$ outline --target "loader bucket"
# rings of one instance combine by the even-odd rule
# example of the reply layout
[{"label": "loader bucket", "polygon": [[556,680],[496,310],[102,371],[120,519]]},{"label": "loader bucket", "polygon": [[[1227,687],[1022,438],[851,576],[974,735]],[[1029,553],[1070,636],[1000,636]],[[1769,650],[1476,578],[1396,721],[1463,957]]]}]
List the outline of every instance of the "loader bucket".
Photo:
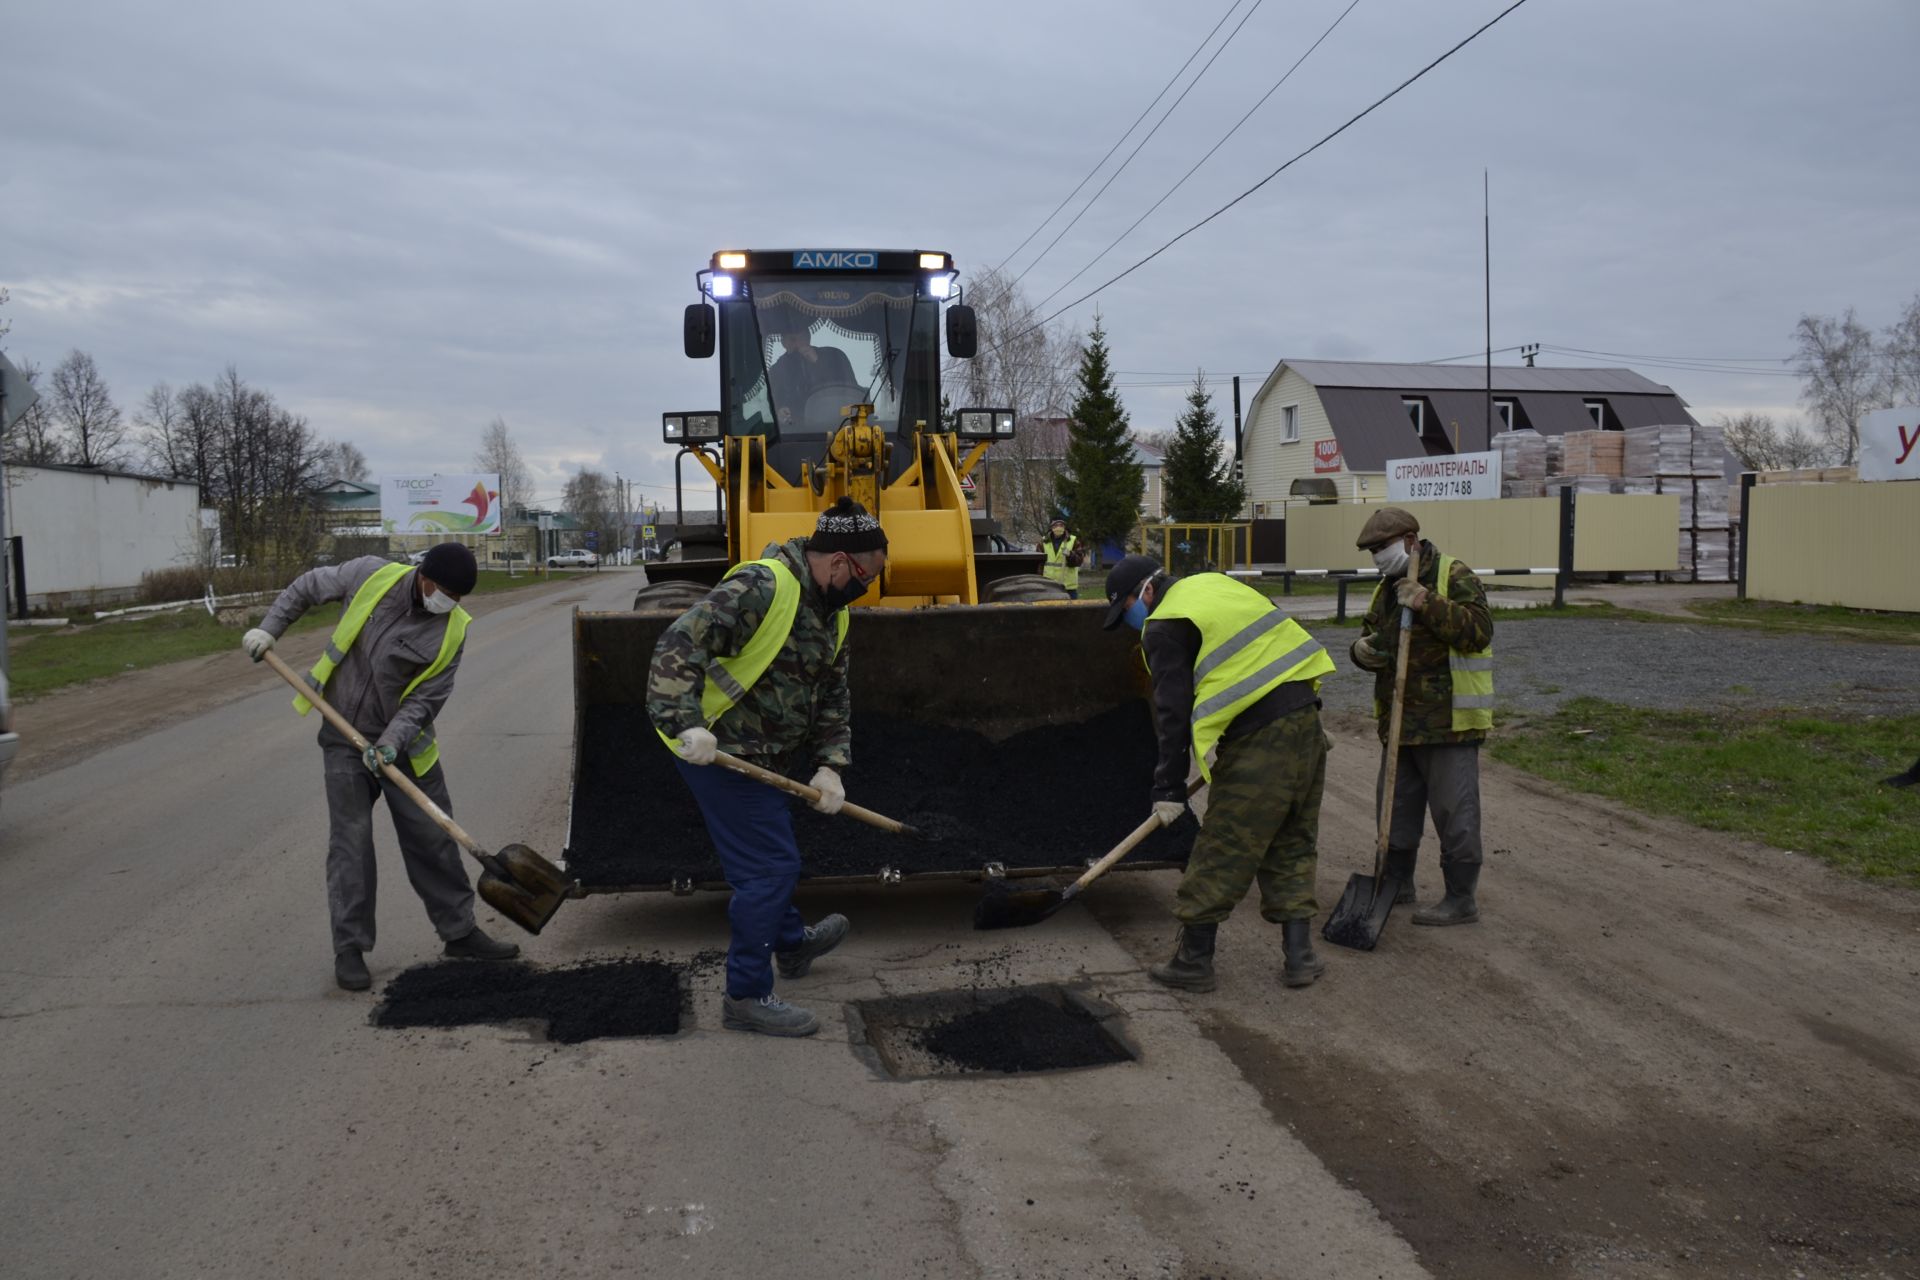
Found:
[{"label": "loader bucket", "polygon": [[[848,800],[920,827],[927,838],[913,840],[793,806],[805,880],[818,883],[948,877],[971,879],[1073,874],[1126,837],[1147,813],[1157,751],[1136,633],[1101,630],[1104,602],[857,609],[849,636],[854,761],[844,775]],[[647,675],[655,644],[678,612],[575,612],[575,753],[566,865],[587,892],[725,888],[702,818],[672,752],[650,724],[645,707]],[[1184,865],[1196,827],[1183,822],[1146,840],[1119,869],[1143,869]],[[812,771],[805,759],[785,763],[784,771],[805,781]]]}]

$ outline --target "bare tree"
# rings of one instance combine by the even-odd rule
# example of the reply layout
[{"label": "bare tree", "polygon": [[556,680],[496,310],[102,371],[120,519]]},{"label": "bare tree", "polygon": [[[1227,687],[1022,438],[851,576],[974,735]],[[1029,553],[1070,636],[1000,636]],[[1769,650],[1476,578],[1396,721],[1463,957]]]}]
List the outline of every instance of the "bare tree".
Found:
[{"label": "bare tree", "polygon": [[620,525],[623,518],[619,513],[619,502],[614,483],[607,474],[583,465],[565,484],[562,502],[563,509],[586,529],[596,533],[600,551],[605,553],[620,545]]},{"label": "bare tree", "polygon": [[1718,415],[1716,421],[1724,433],[1727,446],[1740,461],[1744,469],[1757,471],[1788,470],[1825,466],[1832,455],[1826,445],[1810,433],[1797,420],[1779,426],[1770,415],[1748,412],[1736,416]]},{"label": "bare tree", "polygon": [[178,395],[168,383],[161,381],[150,388],[134,412],[133,421],[139,432],[146,468],[156,474],[172,477],[185,474],[175,469],[175,458],[181,452],[176,439],[180,431],[181,415]]},{"label": "bare tree", "polygon": [[230,365],[211,388],[190,387],[180,394],[183,417],[191,423],[204,413],[208,432],[202,502],[220,508],[224,542],[231,551],[257,565],[291,566],[310,562],[323,529],[315,493],[323,480],[323,449],[303,419],[279,406],[269,392],[248,385]]},{"label": "bare tree", "polygon": [[341,440],[327,443],[321,448],[322,467],[331,479],[365,482],[371,474],[367,458],[359,448],[349,441]]},{"label": "bare tree", "polygon": [[[52,415],[48,396],[42,395],[19,417],[0,439],[0,453],[7,462],[21,465],[58,464],[69,460],[68,451]],[[13,362],[27,384],[38,391],[42,370],[29,359],[22,358]]]},{"label": "bare tree", "polygon": [[502,416],[497,415],[483,431],[481,444],[474,457],[474,465],[481,473],[498,475],[500,479],[500,503],[503,513],[509,517],[524,509],[530,498],[531,488],[530,472]]},{"label": "bare tree", "polygon": [[121,465],[125,461],[124,432],[121,415],[91,354],[74,349],[54,369],[51,376],[51,413],[68,435],[67,449],[74,462],[83,467],[108,467]]},{"label": "bare tree", "polygon": [[[11,321],[5,318],[0,318],[0,338],[4,338],[10,333]],[[3,286],[0,286],[0,307],[4,307],[9,300],[10,296],[9,290]]]},{"label": "bare tree", "polygon": [[1909,302],[1899,318],[1883,332],[1881,348],[1888,385],[1886,391],[1890,400],[1909,405],[1920,405],[1920,292]]},{"label": "bare tree", "polygon": [[1806,381],[1802,395],[1841,466],[1854,464],[1857,454],[1860,417],[1887,403],[1887,379],[1878,361],[1872,333],[1857,321],[1852,307],[1840,318],[1804,314],[1795,329],[1797,370]]}]

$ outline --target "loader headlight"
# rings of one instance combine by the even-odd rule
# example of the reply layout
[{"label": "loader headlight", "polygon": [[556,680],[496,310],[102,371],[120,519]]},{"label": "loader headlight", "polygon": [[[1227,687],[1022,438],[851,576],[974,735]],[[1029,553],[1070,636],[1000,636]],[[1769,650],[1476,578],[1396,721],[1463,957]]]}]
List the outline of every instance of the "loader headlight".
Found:
[{"label": "loader headlight", "polygon": [[931,271],[939,271],[945,269],[948,265],[948,256],[943,252],[921,252],[918,257],[920,269]]},{"label": "loader headlight", "polygon": [[716,299],[723,299],[732,298],[735,294],[735,280],[733,276],[722,274],[714,274],[710,279],[710,292],[712,297]]},{"label": "loader headlight", "polygon": [[981,439],[1011,438],[1015,433],[1015,415],[1011,409],[961,409],[956,414],[957,432],[962,438]]},{"label": "loader headlight", "polygon": [[685,416],[686,439],[703,441],[718,440],[721,435],[721,421],[719,413],[690,413]]},{"label": "loader headlight", "polygon": [[680,442],[685,439],[686,430],[685,415],[681,414],[663,414],[663,437],[665,441],[671,443]]},{"label": "loader headlight", "polygon": [[927,287],[928,295],[935,299],[945,299],[951,296],[954,279],[954,273],[948,272],[940,272],[929,275],[927,279]]},{"label": "loader headlight", "polygon": [[734,251],[722,251],[716,255],[716,266],[723,271],[737,271],[746,269],[747,263],[747,256],[744,252]]}]

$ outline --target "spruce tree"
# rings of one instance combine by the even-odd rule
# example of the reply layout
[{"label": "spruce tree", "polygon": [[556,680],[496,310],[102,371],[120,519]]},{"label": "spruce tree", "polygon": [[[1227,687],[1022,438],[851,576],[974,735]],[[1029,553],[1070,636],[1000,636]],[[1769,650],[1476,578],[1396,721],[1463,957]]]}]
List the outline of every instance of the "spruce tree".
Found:
[{"label": "spruce tree", "polygon": [[1135,460],[1128,434],[1128,417],[1114,389],[1102,319],[1097,312],[1094,325],[1082,354],[1078,374],[1079,392],[1071,411],[1071,423],[1064,469],[1055,478],[1055,505],[1090,552],[1106,541],[1123,542],[1138,522],[1145,483],[1141,465]]},{"label": "spruce tree", "polygon": [[1173,521],[1184,523],[1217,523],[1231,520],[1239,514],[1246,497],[1245,485],[1234,478],[1203,370],[1199,371],[1164,457],[1162,474],[1166,511]]}]

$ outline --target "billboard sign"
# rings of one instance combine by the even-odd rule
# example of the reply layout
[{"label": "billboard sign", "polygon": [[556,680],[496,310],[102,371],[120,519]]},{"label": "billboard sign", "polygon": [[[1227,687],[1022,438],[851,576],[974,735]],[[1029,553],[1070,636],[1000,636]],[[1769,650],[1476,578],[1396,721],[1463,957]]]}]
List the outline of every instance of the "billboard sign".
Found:
[{"label": "billboard sign", "polygon": [[1389,501],[1409,501],[1495,499],[1500,498],[1500,457],[1496,451],[1390,460],[1385,467]]},{"label": "billboard sign", "polygon": [[1910,406],[1879,410],[1863,415],[1859,430],[1860,441],[1858,474],[1860,481],[1883,481],[1920,479],[1920,408]]},{"label": "billboard sign", "polygon": [[1316,474],[1330,474],[1339,473],[1343,467],[1343,460],[1341,448],[1337,439],[1328,438],[1313,442],[1314,470]]},{"label": "billboard sign", "polygon": [[498,474],[464,474],[402,475],[383,477],[380,483],[382,527],[387,534],[449,535],[481,535],[500,534],[502,525]]}]

